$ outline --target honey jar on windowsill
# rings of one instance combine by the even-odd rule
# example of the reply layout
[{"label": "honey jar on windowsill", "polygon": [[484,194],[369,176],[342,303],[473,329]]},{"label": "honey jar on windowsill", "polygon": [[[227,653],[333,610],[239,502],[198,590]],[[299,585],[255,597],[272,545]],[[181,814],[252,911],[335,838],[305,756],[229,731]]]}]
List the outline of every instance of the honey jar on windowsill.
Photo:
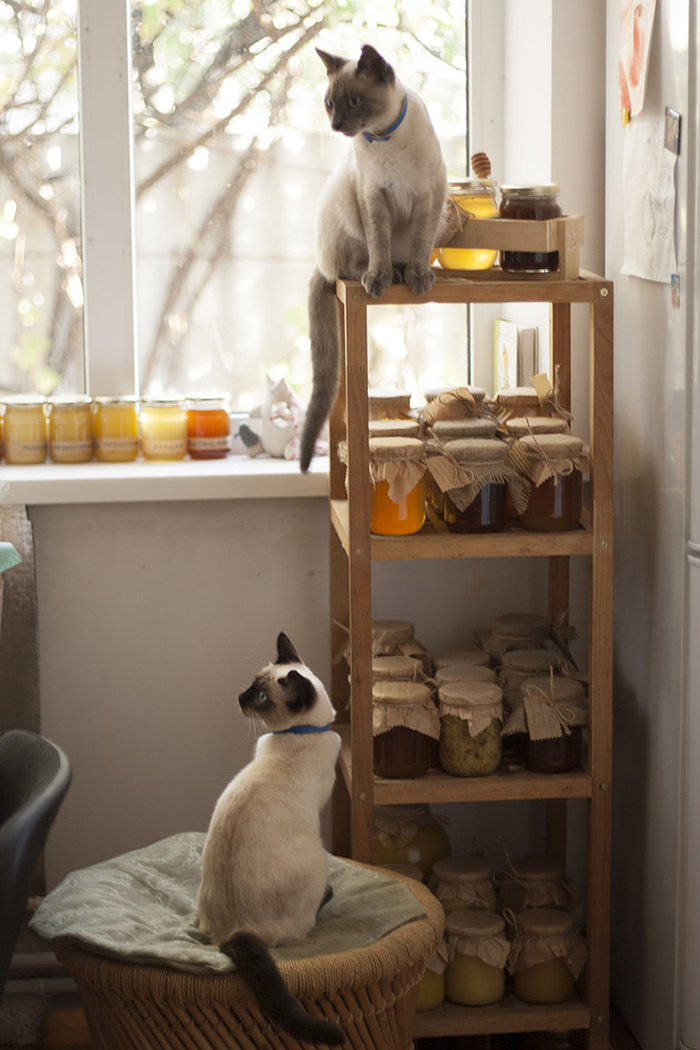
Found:
[{"label": "honey jar on windowsill", "polygon": [[217,395],[213,396],[190,398],[186,402],[187,420],[187,449],[192,460],[208,460],[228,457],[231,445],[230,418],[229,410],[230,402],[229,395]]},{"label": "honey jar on windowsill", "polygon": [[4,403],[3,437],[5,459],[8,464],[26,465],[43,463],[46,459],[48,446],[47,433],[46,400],[42,396],[28,395],[16,395],[5,398]]},{"label": "honey jar on windowsill", "polygon": [[139,449],[138,400],[134,397],[126,396],[100,397],[95,399],[93,409],[93,426],[95,445],[95,458],[101,462],[130,462],[137,458]]},{"label": "honey jar on windowsill", "polygon": [[57,463],[79,463],[92,461],[94,445],[91,397],[77,395],[52,398],[49,407],[49,451],[51,459]]},{"label": "honey jar on windowsill", "polygon": [[[451,206],[457,208],[458,229],[468,226],[469,218],[492,219],[498,217],[499,211],[496,201],[496,180],[475,178],[450,183],[450,192]],[[452,247],[448,244],[444,246],[436,246],[435,253],[438,261],[445,269],[485,270],[493,267],[498,254],[496,250],[488,248]]]}]

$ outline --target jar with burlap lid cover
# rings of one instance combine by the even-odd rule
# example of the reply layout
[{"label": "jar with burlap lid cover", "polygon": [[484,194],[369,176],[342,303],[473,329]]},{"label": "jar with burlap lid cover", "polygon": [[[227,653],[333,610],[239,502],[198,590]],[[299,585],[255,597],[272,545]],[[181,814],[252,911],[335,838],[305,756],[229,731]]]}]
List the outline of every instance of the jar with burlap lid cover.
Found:
[{"label": "jar with burlap lid cover", "polygon": [[390,388],[371,388],[368,392],[368,412],[370,420],[411,418],[411,395],[409,391]]},{"label": "jar with burlap lid cover", "polygon": [[505,934],[505,920],[493,911],[459,910],[449,914],[446,919],[447,941],[449,960],[445,974],[445,996],[449,1001],[466,1006],[486,1006],[497,1002],[503,997],[505,990],[505,969],[510,950],[510,944]]},{"label": "jar with burlap lid cover", "polygon": [[434,742],[439,738],[440,732],[438,716],[431,689],[426,685],[416,682],[384,680],[374,682],[372,687],[373,721],[374,771],[376,775],[395,778],[420,776],[426,774],[434,760]]},{"label": "jar with burlap lid cover", "polygon": [[372,488],[370,496],[370,531],[382,535],[406,535],[418,532],[425,522],[425,468],[424,443],[419,438],[401,437],[374,437],[369,439],[369,463]]},{"label": "jar with burlap lid cover", "polygon": [[453,650],[443,650],[433,656],[433,663],[436,669],[440,669],[445,666],[459,664],[477,666],[488,666],[490,661],[488,654],[476,649],[455,649]]},{"label": "jar with burlap lid cover", "polygon": [[430,674],[432,670],[432,662],[425,646],[415,638],[413,623],[402,620],[378,619],[372,621],[372,656],[392,655],[403,656],[419,660],[426,675]]},{"label": "jar with burlap lid cover", "polygon": [[372,656],[371,669],[373,681],[390,680],[413,682],[421,682],[425,678],[422,661],[418,657],[397,654]]},{"label": "jar with burlap lid cover", "polygon": [[457,682],[486,682],[497,684],[497,672],[488,666],[477,664],[456,662],[452,664],[448,663],[436,670],[433,677],[437,689],[446,684]]},{"label": "jar with burlap lid cover", "polygon": [[584,463],[582,439],[570,434],[551,434],[527,434],[515,440],[511,447],[510,460],[529,484],[527,504],[520,512],[520,521],[523,526],[533,531],[570,531],[578,527],[582,510],[582,470]]},{"label": "jar with burlap lid cover", "polygon": [[374,812],[374,835],[373,839],[375,863],[382,865],[389,863],[407,863],[419,865],[423,873],[423,881],[427,883],[430,879],[435,861],[451,855],[451,844],[444,825],[449,822],[449,818],[432,813],[427,804],[401,806],[387,805],[376,806]]},{"label": "jar with burlap lid cover", "polygon": [[477,438],[493,438],[498,436],[499,429],[497,421],[490,416],[479,416],[464,418],[436,420],[431,427],[431,437],[439,444],[470,437]]},{"label": "jar with burlap lid cover", "polygon": [[580,904],[573,880],[565,874],[564,864],[550,857],[544,856],[526,855],[515,859],[508,858],[504,869],[495,873],[494,878],[498,891],[498,907],[501,912],[509,910],[516,914],[527,909],[542,907],[552,907],[575,913],[579,912]]},{"label": "jar with burlap lid cover", "polygon": [[418,985],[415,1008],[417,1012],[424,1012],[436,1009],[442,1004],[445,998],[445,972],[448,964],[449,954],[448,943],[444,939],[435,951],[426,959],[424,973]]},{"label": "jar with burlap lid cover", "polygon": [[499,684],[503,690],[504,700],[508,708],[512,709],[521,699],[520,686],[526,679],[549,673],[552,668],[556,670],[561,660],[561,654],[553,648],[543,648],[510,649],[503,653],[498,680]]},{"label": "jar with burlap lid cover", "polygon": [[492,867],[485,858],[476,854],[468,854],[463,856],[444,858],[434,863],[430,886],[431,890],[441,903],[447,915],[459,910],[468,909],[495,911],[497,898],[494,884]]},{"label": "jar with burlap lid cover", "polygon": [[569,432],[569,425],[566,420],[555,416],[521,416],[507,419],[505,425],[508,437],[517,438],[532,434],[536,435],[557,433],[564,434]]},{"label": "jar with burlap lid cover", "polygon": [[482,639],[483,650],[499,665],[504,653],[513,649],[536,648],[546,648],[553,624],[549,618],[540,614],[527,612],[515,612],[500,615],[492,621],[489,632]]},{"label": "jar with burlap lid cover", "polygon": [[522,734],[522,757],[527,770],[542,773],[559,773],[568,772],[578,767],[582,759],[582,731],[588,720],[588,707],[582,682],[574,678],[551,674],[526,679],[520,684],[521,700],[508,717],[503,727],[503,735]]},{"label": "jar with burlap lid cover", "polygon": [[543,408],[534,386],[520,386],[497,391],[494,400],[494,412],[501,423],[505,424],[510,418],[536,416],[548,414]]},{"label": "jar with burlap lid cover", "polygon": [[370,438],[383,437],[409,437],[413,438],[418,437],[420,430],[420,425],[416,419],[370,419],[368,423]]},{"label": "jar with burlap lid cover", "polygon": [[439,762],[445,771],[457,776],[482,776],[494,773],[500,764],[502,752],[501,737],[501,723],[503,719],[502,690],[493,683],[470,681],[445,683],[438,689],[440,725],[439,748]]},{"label": "jar with burlap lid cover", "polygon": [[419,410],[422,421],[430,428],[437,420],[460,419],[479,416],[490,411],[487,406],[485,390],[478,387],[466,386],[443,391]]},{"label": "jar with burlap lid cover", "polygon": [[515,995],[524,1002],[543,1005],[564,1002],[573,992],[575,984],[585,965],[587,954],[585,940],[575,931],[573,916],[563,910],[548,908],[534,908],[518,913],[506,912],[506,919],[514,925],[515,930],[508,961],[508,970],[513,976]]},{"label": "jar with burlap lid cover", "polygon": [[432,443],[426,455],[427,468],[433,480],[444,495],[443,516],[450,531],[461,533],[472,532],[491,532],[503,530],[508,520],[508,500],[509,496],[518,513],[524,508],[526,493],[524,480],[508,461],[509,444],[500,438],[463,438],[441,444],[437,450]]}]

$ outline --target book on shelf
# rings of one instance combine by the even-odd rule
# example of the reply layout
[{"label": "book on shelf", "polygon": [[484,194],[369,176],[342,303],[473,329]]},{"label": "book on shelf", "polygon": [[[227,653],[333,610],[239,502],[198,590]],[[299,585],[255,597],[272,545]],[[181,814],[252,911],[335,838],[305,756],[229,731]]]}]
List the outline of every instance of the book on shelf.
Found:
[{"label": "book on shelf", "polygon": [[494,382],[496,391],[531,385],[530,377],[538,371],[538,327],[519,323],[503,319],[497,319],[494,323]]}]

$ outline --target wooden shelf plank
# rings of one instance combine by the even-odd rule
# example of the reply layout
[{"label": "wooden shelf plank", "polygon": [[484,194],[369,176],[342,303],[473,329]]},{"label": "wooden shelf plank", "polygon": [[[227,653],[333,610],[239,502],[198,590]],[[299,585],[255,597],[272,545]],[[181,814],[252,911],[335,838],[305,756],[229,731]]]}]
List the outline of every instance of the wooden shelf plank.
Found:
[{"label": "wooden shelf plank", "polygon": [[[374,804],[391,805],[429,803],[453,803],[548,799],[588,798],[592,793],[592,780],[589,774],[583,771],[555,775],[536,774],[521,770],[511,771],[505,768],[497,773],[483,777],[456,777],[434,768],[425,776],[407,779],[374,777]],[[335,725],[342,738],[340,767],[351,797],[353,793],[352,757],[349,726]]]},{"label": "wooden shelf plank", "polygon": [[588,1006],[577,999],[551,1006],[536,1006],[522,1003],[513,996],[508,995],[492,1006],[478,1007],[462,1007],[446,1002],[436,1010],[415,1013],[413,1037],[430,1036],[476,1035],[492,1033],[509,1033],[553,1030],[558,1031],[588,1028],[590,1023],[590,1011]]},{"label": "wooden shelf plank", "polygon": [[335,292],[342,303],[352,302],[367,305],[415,305],[432,302],[446,304],[522,302],[567,303],[591,302],[599,295],[601,286],[612,288],[612,284],[597,275],[582,271],[580,277],[572,280],[552,279],[552,274],[531,274],[526,277],[504,272],[498,267],[482,271],[446,271],[434,266],[436,281],[431,290],[425,296],[417,296],[404,284],[393,285],[377,300],[367,294],[359,281],[338,280]]},{"label": "wooden shelf plank", "polygon": [[[400,560],[489,558],[496,557],[539,557],[591,555],[593,550],[593,535],[589,529],[582,527],[572,532],[550,533],[536,533],[514,526],[507,531],[488,534],[462,535],[438,531],[428,521],[418,534],[396,537],[370,535],[372,561]],[[331,520],[346,553],[350,557],[348,501],[334,499],[331,503]]]}]

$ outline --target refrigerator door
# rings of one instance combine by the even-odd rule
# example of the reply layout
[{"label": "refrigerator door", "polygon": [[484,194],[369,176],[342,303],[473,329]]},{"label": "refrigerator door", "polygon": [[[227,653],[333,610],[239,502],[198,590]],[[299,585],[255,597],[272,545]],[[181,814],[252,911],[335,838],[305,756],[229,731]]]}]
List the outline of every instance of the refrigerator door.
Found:
[{"label": "refrigerator door", "polygon": [[685,742],[685,808],[683,833],[682,880],[679,934],[681,941],[678,996],[679,1013],[678,1020],[681,1050],[700,1050],[700,997],[698,993],[698,976],[700,972],[700,894],[696,891],[700,881],[700,763],[697,757],[700,753],[700,647],[697,642],[700,625],[700,554],[694,553],[690,546],[687,557],[688,571],[688,632],[687,695],[688,699]]}]

